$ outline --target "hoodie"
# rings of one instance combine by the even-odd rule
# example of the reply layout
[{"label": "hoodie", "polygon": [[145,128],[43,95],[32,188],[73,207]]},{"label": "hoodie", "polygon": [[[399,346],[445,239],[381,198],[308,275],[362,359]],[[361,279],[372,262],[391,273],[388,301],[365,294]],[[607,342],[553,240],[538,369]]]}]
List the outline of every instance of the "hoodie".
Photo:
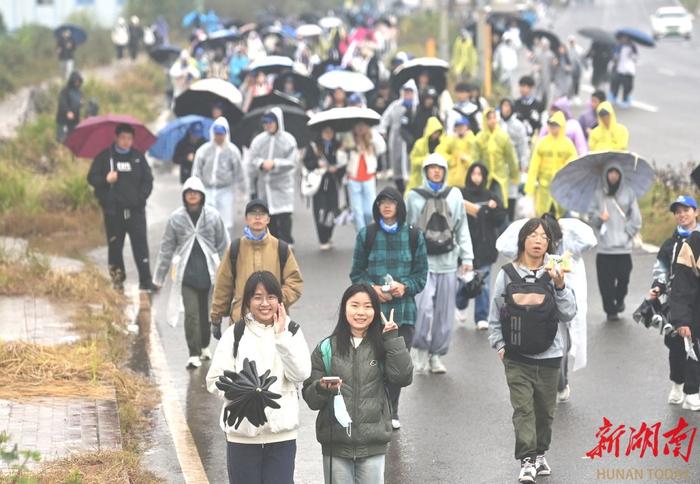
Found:
[{"label": "hoodie", "polygon": [[[607,101],[600,103],[596,111],[598,120],[598,124],[595,128],[591,130],[589,137],[589,147],[590,151],[606,151],[615,150],[624,151],[628,150],[629,134],[627,128],[623,125],[617,122],[615,111],[611,103]],[[610,119],[609,127],[605,126],[601,119],[600,114],[601,110],[605,110],[609,113]]]},{"label": "hoodie", "polygon": [[[282,110],[278,107],[272,107],[269,112],[275,116],[278,127],[277,131],[272,135],[264,131],[259,134],[252,140],[249,153],[251,186],[255,186],[255,190],[261,198],[267,202],[271,216],[283,213],[292,213],[294,209],[295,177],[297,161],[297,141],[290,133],[286,132]],[[272,169],[266,172],[261,169],[265,160],[273,160],[274,164]]]},{"label": "hoodie", "polygon": [[[579,157],[588,154],[588,146],[586,141],[586,137],[580,122],[572,117],[571,104],[567,97],[560,97],[553,102],[552,107],[558,111],[563,113],[566,121],[565,126],[566,136],[573,142]],[[540,139],[544,137],[548,134],[547,126],[543,126],[540,131],[539,136]]]},{"label": "hoodie", "polygon": [[[461,259],[462,264],[472,264],[474,258],[470,233],[462,195],[459,189],[445,185],[437,192],[450,191],[446,198],[452,224],[455,243],[455,247],[450,253],[428,256],[428,265],[430,273],[454,273],[458,267],[458,263]],[[426,199],[414,190],[410,190],[407,196],[407,223],[417,227],[421,218],[421,214],[426,203]],[[426,173],[427,165],[437,165],[445,168],[445,181],[448,176],[448,164],[444,157],[438,153],[433,153],[425,159],[422,166],[423,180],[422,188],[432,190],[429,185]]]},{"label": "hoodie", "polygon": [[412,140],[409,144],[406,134],[415,114],[417,101],[418,97],[417,88],[414,81],[410,79],[402,88],[413,90],[413,102],[409,109],[405,106],[402,98],[400,97],[392,102],[383,113],[379,127],[379,132],[386,138],[389,163],[394,173],[394,179],[408,180],[410,171],[408,158],[412,145]]},{"label": "hoodie", "polygon": [[[621,167],[615,163],[610,163],[601,175],[602,179],[601,187],[596,193],[588,215],[598,237],[598,254],[631,254],[633,247],[633,239],[640,231],[642,224],[642,218],[635,193],[625,184],[624,173]],[[617,189],[614,194],[610,194],[610,186],[607,180],[607,172],[614,168],[620,172],[621,176]],[[610,218],[604,223],[599,216],[606,210]]]},{"label": "hoodie", "polygon": [[[422,182],[422,170],[423,162],[430,154],[435,152],[439,153],[446,158],[450,158],[449,147],[443,126],[439,119],[435,116],[428,118],[425,126],[422,137],[416,141],[410,154],[410,176],[406,188],[407,192],[420,186]],[[436,141],[431,140],[429,136],[438,131],[442,131],[442,133]]]},{"label": "hoodie", "polygon": [[398,230],[394,233],[389,233],[379,227],[370,251],[366,249],[367,227],[363,228],[357,233],[350,278],[353,283],[367,283],[371,285],[383,285],[385,276],[389,273],[395,281],[405,284],[406,288],[404,296],[381,304],[381,309],[384,314],[388,314],[394,309],[394,320],[398,325],[415,324],[416,312],[415,296],[422,291],[426,283],[428,267],[426,248],[423,235],[419,234],[415,253],[411,253],[409,227],[406,223],[406,205],[400,192],[395,187],[386,187],[379,194],[373,203],[373,217],[377,226],[382,218],[379,209],[379,199],[389,198],[397,202],[397,216]]},{"label": "hoodie", "polygon": [[[221,188],[232,188],[235,183],[245,191],[245,181],[240,150],[234,144],[229,141],[229,128],[228,121],[223,117],[219,117],[211,124],[209,141],[205,143],[196,151],[192,169],[192,175],[200,179],[206,189]],[[222,145],[217,144],[214,138],[214,126],[222,126],[226,128],[227,137]],[[210,199],[210,203],[215,202]]]}]

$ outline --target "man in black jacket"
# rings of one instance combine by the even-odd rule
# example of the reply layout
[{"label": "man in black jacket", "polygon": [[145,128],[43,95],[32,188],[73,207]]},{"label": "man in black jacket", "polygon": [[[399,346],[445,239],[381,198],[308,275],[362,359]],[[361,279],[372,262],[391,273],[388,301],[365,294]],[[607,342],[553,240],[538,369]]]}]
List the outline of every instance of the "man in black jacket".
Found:
[{"label": "man in black jacket", "polygon": [[542,114],[545,108],[544,103],[536,98],[534,94],[535,82],[532,76],[527,75],[520,78],[519,85],[520,96],[515,102],[514,109],[517,116],[526,126],[528,136],[531,136],[535,133],[539,133],[542,125]]},{"label": "man in black jacket", "polygon": [[129,236],[135,261],[139,275],[140,289],[149,291],[153,288],[150,268],[145,210],[146,199],[150,196],[153,185],[153,175],[144,155],[133,148],[134,128],[128,124],[119,124],[116,129],[115,142],[99,154],[94,160],[88,174],[88,181],[93,187],[103,211],[108,245],[108,258],[109,270],[115,289],[121,290],[126,277],[123,256],[123,247],[126,234]]},{"label": "man in black jacket", "polygon": [[58,142],[63,142],[70,132],[79,124],[81,111],[83,102],[81,89],[83,82],[83,78],[77,71],[73,71],[70,75],[68,81],[65,86],[60,92],[56,117],[56,138]]}]

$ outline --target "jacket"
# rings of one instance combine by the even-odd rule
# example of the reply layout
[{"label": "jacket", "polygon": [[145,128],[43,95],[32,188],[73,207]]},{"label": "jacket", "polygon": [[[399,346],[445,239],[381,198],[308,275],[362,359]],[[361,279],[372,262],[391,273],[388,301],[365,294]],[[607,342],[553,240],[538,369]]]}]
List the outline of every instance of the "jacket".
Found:
[{"label": "jacket", "polygon": [[243,169],[240,150],[232,143],[227,138],[223,145],[218,145],[214,139],[214,126],[224,126],[228,136],[229,130],[228,122],[224,117],[220,117],[212,123],[210,130],[210,140],[200,146],[196,151],[191,175],[200,178],[206,188],[232,188],[236,183],[242,191],[246,191],[246,181]]},{"label": "jacket", "polygon": [[[280,108],[275,107],[270,110],[277,119],[278,131],[273,135],[263,132],[257,135],[251,142],[249,155],[251,172],[251,186],[255,186],[259,196],[267,202],[271,215],[294,212],[294,199],[296,179],[295,175],[297,163],[297,143],[294,137],[284,130],[284,119]],[[265,160],[274,160],[274,167],[268,172],[262,172],[262,165]]]},{"label": "jacket", "polygon": [[[600,103],[596,111],[598,119],[598,125],[592,129],[589,135],[589,147],[590,151],[604,151],[617,150],[624,151],[628,150],[629,134],[627,128],[623,125],[617,122],[616,115],[611,103],[607,101]],[[605,110],[610,113],[610,124],[607,128],[600,118],[600,114],[601,110]]]},{"label": "jacket", "polygon": [[[700,335],[700,232],[696,231],[684,242],[674,265],[674,280],[669,302],[671,310],[671,323],[676,329],[682,326],[689,326],[696,341]],[[696,351],[699,349],[696,343]]]},{"label": "jacket", "polygon": [[528,132],[528,136],[531,136],[539,131],[542,125],[542,114],[545,108],[544,103],[535,98],[535,96],[531,96],[529,97],[522,97],[517,99],[514,104],[514,109],[517,116],[526,126]]},{"label": "jacket", "polygon": [[[609,195],[609,186],[607,180],[607,171],[612,168],[616,168],[622,173],[622,168],[612,162],[602,174],[604,189],[599,189],[594,198],[589,213],[589,221],[596,231],[598,239],[598,254],[631,254],[633,247],[633,239],[640,231],[642,224],[642,219],[636,196],[632,190],[625,185],[624,175],[622,175],[618,189],[614,195]],[[604,224],[600,216],[605,209],[610,217]]]},{"label": "jacket", "polygon": [[[684,241],[689,237],[681,235],[676,228],[673,234],[670,238],[665,240],[658,251],[657,256],[652,272],[652,280],[669,282],[672,278],[673,272],[673,267],[676,262]],[[700,224],[698,224],[692,232],[700,232]]]},{"label": "jacket", "polygon": [[473,161],[475,148],[476,137],[470,129],[464,136],[460,137],[455,134],[448,135],[444,138],[445,152],[447,153],[448,169],[449,175],[447,181],[448,185],[456,187],[464,187],[465,179],[468,170]]},{"label": "jacket", "polygon": [[[360,154],[352,135],[348,133],[336,154],[337,164],[340,167],[344,167],[348,176],[353,177],[357,176],[359,167]],[[375,174],[378,166],[378,158],[386,152],[386,143],[381,135],[376,130],[371,130],[372,148],[372,153],[364,152],[364,157],[368,174]]]},{"label": "jacket", "polygon": [[478,59],[476,49],[470,36],[465,37],[460,35],[455,40],[452,51],[452,61],[451,63],[454,73],[459,77],[463,75],[469,78],[473,78],[476,74],[476,69],[478,66]]},{"label": "jacket", "polygon": [[[92,163],[87,178],[89,184],[94,188],[95,194],[103,210],[107,213],[113,214],[125,209],[140,211],[144,210],[146,202],[152,191],[153,185],[153,178],[152,173],[144,154],[132,148],[125,154],[118,153],[112,145],[99,153]],[[108,173],[113,170],[118,172],[118,180],[113,184],[109,184],[106,179]]]},{"label": "jacket", "polygon": [[[70,75],[65,87],[61,91],[59,95],[58,106],[56,118],[57,124],[64,124],[72,128],[78,125],[81,117],[82,99],[82,93],[80,89],[73,84],[78,81],[82,81],[81,75],[74,70]],[[73,119],[67,119],[67,112],[72,112],[74,116]]]},{"label": "jacket", "polygon": [[180,164],[180,182],[183,183],[192,176],[192,172],[194,161],[187,158],[191,154],[195,154],[199,148],[208,141],[203,137],[200,138],[195,142],[193,144],[188,133],[177,143],[172,161],[176,164]]},{"label": "jacket", "polygon": [[[261,241],[254,241],[245,237],[241,239],[236,268],[236,281],[232,280],[230,252],[230,246],[226,249],[216,276],[211,312],[212,320],[230,316],[231,320],[235,321],[241,318],[241,305],[244,287],[247,280],[252,273],[258,271],[268,271],[280,278],[280,266],[278,248],[279,241],[268,232]],[[293,252],[289,249],[289,255],[284,268],[284,282],[282,286],[283,302],[287,309],[300,298],[303,287],[302,275]]]},{"label": "jacket", "polygon": [[[473,252],[470,233],[462,196],[459,189],[443,185],[440,192],[449,190],[446,200],[450,214],[455,242],[455,248],[449,253],[437,255],[428,255],[428,263],[429,271],[433,273],[448,273],[457,271],[459,259],[464,264],[471,264],[473,260]],[[407,193],[407,223],[417,227],[421,217],[421,213],[426,203],[426,199],[414,190]],[[446,170],[445,179],[449,176],[447,161],[437,152],[427,157],[423,163],[423,189],[432,190],[428,184],[425,170],[428,165],[435,164],[442,166]]]},{"label": "jacket", "polygon": [[486,121],[488,114],[494,110],[491,108],[485,110],[483,117],[483,129],[476,135],[476,147],[474,160],[482,163],[488,168],[491,179],[497,181],[501,187],[504,206],[508,208],[508,190],[509,184],[519,184],[520,180],[519,175],[519,169],[515,154],[514,148],[508,134],[497,125],[493,131],[488,129]]},{"label": "jacket", "polygon": [[[220,426],[225,433],[228,442],[247,444],[262,444],[287,441],[296,439],[299,422],[299,402],[298,385],[308,378],[311,372],[309,351],[301,327],[293,334],[287,329],[291,320],[287,317],[286,330],[279,334],[275,333],[273,325],[265,325],[255,321],[249,313],[245,319],[245,329],[239,343],[237,358],[233,358],[234,327],[230,326],[223,334],[218,344],[206,377],[206,383],[208,391],[224,400],[219,420]],[[219,377],[227,370],[239,372],[245,358],[255,361],[259,375],[270,369],[270,375],[277,378],[268,390],[282,395],[276,402],[280,405],[279,409],[266,408],[265,413],[269,421],[260,427],[255,427],[245,418],[237,429],[228,426],[223,420],[224,408],[230,403],[215,385]]]},{"label": "jacket", "polygon": [[371,285],[383,285],[385,276],[389,274],[396,281],[406,286],[403,298],[394,298],[390,302],[381,304],[382,313],[388,314],[394,309],[394,320],[398,325],[415,324],[416,314],[415,296],[422,291],[426,283],[428,269],[427,254],[423,234],[419,234],[415,254],[411,253],[409,227],[406,223],[406,208],[404,200],[396,188],[388,186],[380,192],[373,205],[373,216],[377,226],[381,217],[377,201],[381,198],[391,198],[397,202],[397,221],[399,225],[399,231],[392,234],[378,228],[370,253],[366,252],[367,227],[363,228],[357,233],[350,277],[353,283],[365,282]]},{"label": "jacket", "polygon": [[[565,129],[566,135],[573,143],[576,148],[577,153],[579,157],[588,154],[588,146],[586,137],[583,128],[577,119],[572,118],[571,104],[567,97],[561,97],[554,101],[552,107],[564,114],[565,120]],[[543,126],[539,133],[539,139],[543,138],[548,134],[548,130],[547,126]]]},{"label": "jacket", "polygon": [[[379,127],[380,133],[386,138],[389,163],[394,172],[394,178],[399,179],[408,180],[410,174],[408,156],[413,144],[408,144],[404,136],[402,136],[402,131],[405,131],[413,118],[416,110],[414,103],[409,110],[403,103],[401,98],[392,102],[387,108],[382,115]],[[417,99],[417,89],[414,81],[409,81],[405,87],[412,89],[414,94],[414,99]]]},{"label": "jacket", "polygon": [[[442,124],[438,118],[433,116],[428,118],[421,138],[417,139],[410,154],[410,174],[408,182],[406,186],[407,193],[414,188],[421,186],[423,177],[422,173],[423,169],[423,162],[431,153],[435,152],[439,153],[446,159],[450,158],[448,139],[444,133],[444,129]],[[442,131],[434,151],[430,152],[429,140],[431,135],[438,131]]]},{"label": "jacket", "polygon": [[352,420],[350,437],[333,416],[332,412],[334,394],[320,387],[320,378],[326,375],[320,345],[315,348],[311,356],[311,376],[304,382],[303,397],[311,409],[319,411],[316,421],[316,438],[322,444],[322,454],[348,459],[361,458],[384,454],[392,437],[391,416],[392,410],[385,388],[387,382],[402,387],[411,385],[413,369],[411,359],[402,337],[398,336],[398,330],[383,334],[384,355],[376,355],[370,342],[365,339],[355,348],[351,345],[350,354],[346,356],[338,354],[335,336],[331,336],[331,346],[332,350],[331,369],[332,376],[339,376],[343,382],[340,390]]},{"label": "jacket", "polygon": [[529,163],[531,154],[530,143],[530,138],[528,135],[526,126],[513,112],[508,119],[504,119],[501,115],[501,128],[507,133],[510,138],[514,148],[520,170],[526,170]]}]

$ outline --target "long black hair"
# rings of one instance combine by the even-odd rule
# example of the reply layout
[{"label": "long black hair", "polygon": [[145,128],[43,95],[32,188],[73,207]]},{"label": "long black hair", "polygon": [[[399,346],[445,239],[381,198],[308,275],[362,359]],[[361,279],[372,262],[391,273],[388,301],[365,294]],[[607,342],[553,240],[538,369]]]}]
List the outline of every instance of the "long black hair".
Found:
[{"label": "long black hair", "polygon": [[532,218],[526,222],[520,230],[518,236],[518,247],[517,260],[520,259],[525,250],[525,242],[529,235],[530,235],[536,231],[538,227],[542,227],[548,240],[547,248],[546,252],[550,254],[554,254],[553,244],[552,242],[553,238],[548,223],[541,218]]},{"label": "long black hair", "polygon": [[335,337],[338,354],[342,356],[348,356],[350,353],[350,348],[352,335],[350,326],[347,319],[346,312],[346,306],[349,299],[359,293],[365,293],[369,296],[374,312],[374,317],[367,330],[365,337],[372,346],[377,359],[383,359],[384,355],[384,350],[382,336],[383,324],[381,318],[381,311],[379,299],[374,290],[371,286],[365,283],[360,283],[352,285],[346,289],[342,296],[339,310],[338,323],[330,337]]},{"label": "long black hair", "polygon": [[242,299],[241,313],[244,317],[250,310],[250,302],[254,295],[258,285],[262,285],[268,294],[277,296],[279,303],[282,303],[283,296],[280,282],[277,277],[268,271],[256,271],[250,275],[244,287]]}]

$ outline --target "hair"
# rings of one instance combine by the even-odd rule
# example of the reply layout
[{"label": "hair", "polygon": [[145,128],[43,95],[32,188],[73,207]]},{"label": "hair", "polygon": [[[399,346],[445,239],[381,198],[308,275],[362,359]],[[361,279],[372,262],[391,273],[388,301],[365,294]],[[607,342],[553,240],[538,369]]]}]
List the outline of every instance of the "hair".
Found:
[{"label": "hair", "polygon": [[372,132],[369,128],[364,134],[358,135],[354,129],[353,132],[353,136],[355,143],[358,152],[362,152],[374,154],[374,146],[372,136]]},{"label": "hair", "polygon": [[276,295],[281,304],[283,297],[282,290],[279,279],[269,271],[256,271],[250,275],[246,282],[244,287],[242,299],[241,313],[244,317],[250,310],[250,303],[257,289],[258,285],[262,285],[268,294]]},{"label": "hair", "polygon": [[134,127],[127,123],[121,123],[116,126],[115,133],[115,135],[118,136],[123,133],[128,133],[132,135],[136,134],[135,133]]},{"label": "hair", "polygon": [[366,337],[373,348],[377,359],[383,359],[384,355],[384,351],[382,335],[383,324],[381,318],[381,309],[379,299],[374,290],[369,284],[365,283],[353,284],[346,289],[342,296],[339,309],[338,322],[331,336],[336,338],[336,346],[339,355],[346,356],[350,355],[350,348],[352,335],[346,314],[346,307],[348,300],[358,293],[365,293],[369,296],[374,312],[374,317],[367,330]]},{"label": "hair", "polygon": [[471,90],[471,85],[466,82],[459,82],[455,87],[455,91],[458,92],[470,92]]},{"label": "hair", "polygon": [[518,234],[518,242],[517,244],[518,250],[516,259],[520,259],[525,250],[525,242],[528,237],[537,230],[537,228],[541,226],[544,230],[549,242],[547,248],[547,253],[553,254],[552,235],[550,231],[549,224],[541,218],[532,218],[525,223]]},{"label": "hair", "polygon": [[542,215],[541,220],[546,224],[549,231],[551,233],[550,244],[552,246],[552,250],[556,252],[561,244],[563,237],[562,231],[560,226],[556,218],[553,214],[548,212]]},{"label": "hair", "polygon": [[607,99],[607,97],[604,91],[600,90],[597,90],[593,92],[592,97],[598,98],[597,99],[601,102],[605,102]]},{"label": "hair", "polygon": [[535,82],[533,77],[528,75],[524,75],[526,76],[522,76],[519,80],[519,85],[523,85],[531,87],[535,87]]}]

